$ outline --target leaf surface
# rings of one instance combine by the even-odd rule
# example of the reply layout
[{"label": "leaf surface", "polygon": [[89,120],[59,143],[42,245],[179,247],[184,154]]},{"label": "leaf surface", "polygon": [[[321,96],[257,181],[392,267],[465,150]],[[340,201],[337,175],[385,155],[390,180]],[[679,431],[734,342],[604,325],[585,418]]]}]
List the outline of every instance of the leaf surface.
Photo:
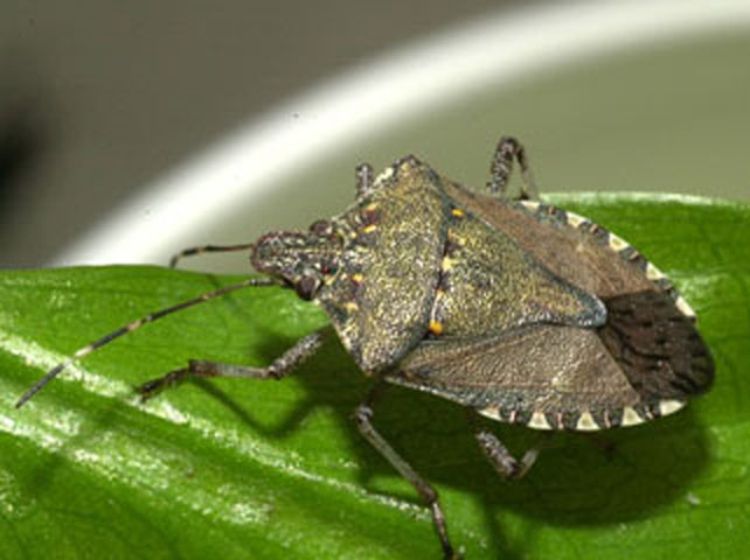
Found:
[{"label": "leaf surface", "polygon": [[[350,417],[369,385],[334,338],[293,376],[281,382],[233,380],[188,383],[141,405],[132,387],[183,365],[189,357],[263,366],[305,334],[328,323],[321,311],[278,288],[250,289],[167,318],[116,341],[72,367],[21,410],[13,409],[14,402],[42,372],[95,338],[144,314],[238,279],[156,268],[131,266],[2,272],[0,276],[0,558],[316,558],[387,559],[439,558],[440,552],[428,515],[409,486],[360,437]],[[538,463],[525,479],[511,483],[500,481],[476,449],[460,406],[394,386],[375,415],[378,428],[440,492],[453,541],[472,559],[507,557],[557,558],[741,558],[750,555],[750,208],[742,205],[672,197],[577,196],[554,199],[560,205],[591,218],[627,239],[672,278],[699,315],[699,325],[717,361],[717,380],[712,391],[675,416],[638,427],[595,434],[557,434],[548,439]],[[543,435],[523,428],[494,425],[497,434],[519,455]]]}]

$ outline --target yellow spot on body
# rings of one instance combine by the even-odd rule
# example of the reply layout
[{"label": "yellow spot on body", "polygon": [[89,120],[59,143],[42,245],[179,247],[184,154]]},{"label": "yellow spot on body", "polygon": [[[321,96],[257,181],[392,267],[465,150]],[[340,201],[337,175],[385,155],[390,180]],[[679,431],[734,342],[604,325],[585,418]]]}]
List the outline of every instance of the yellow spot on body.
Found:
[{"label": "yellow spot on body", "polygon": [[458,235],[456,235],[454,231],[449,229],[448,234],[450,241],[451,241],[457,245],[462,246],[462,247],[466,245],[466,239]]},{"label": "yellow spot on body", "polygon": [[441,264],[441,267],[443,271],[448,271],[452,269],[454,264],[454,261],[448,257],[444,257]]},{"label": "yellow spot on body", "polygon": [[352,281],[358,284],[362,283],[364,279],[364,278],[363,274],[359,273],[354,273],[351,277]]},{"label": "yellow spot on body", "polygon": [[434,320],[431,320],[429,324],[429,331],[434,334],[438,336],[442,334],[443,330],[443,324],[438,321]]},{"label": "yellow spot on body", "polygon": [[366,226],[362,229],[362,233],[368,234],[373,232],[376,231],[377,227],[375,224],[370,224]]},{"label": "yellow spot on body", "polygon": [[368,212],[370,212],[375,211],[378,207],[379,206],[378,203],[374,202],[372,202],[365,206],[364,210]]},{"label": "yellow spot on body", "polygon": [[356,302],[350,301],[351,302],[346,302],[344,305],[345,310],[350,313],[358,311],[359,308]]},{"label": "yellow spot on body", "polygon": [[454,217],[458,217],[461,218],[465,216],[465,212],[461,209],[457,208],[453,208],[451,213]]}]

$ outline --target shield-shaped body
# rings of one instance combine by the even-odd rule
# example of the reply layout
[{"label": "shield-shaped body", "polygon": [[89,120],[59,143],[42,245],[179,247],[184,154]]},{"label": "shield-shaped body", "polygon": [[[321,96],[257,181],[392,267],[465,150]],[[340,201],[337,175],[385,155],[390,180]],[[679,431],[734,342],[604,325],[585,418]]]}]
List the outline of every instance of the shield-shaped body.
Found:
[{"label": "shield-shaped body", "polygon": [[695,316],[664,275],[624,241],[587,220],[554,207],[533,202],[512,202],[473,193],[441,176],[415,158],[408,156],[387,170],[351,208],[331,222],[339,242],[340,260],[314,297],[329,314],[341,340],[365,373],[383,376],[388,381],[451,399],[493,418],[537,428],[590,430],[636,424],[680,409],[687,398],[708,388],[713,376],[712,358],[694,326]]}]

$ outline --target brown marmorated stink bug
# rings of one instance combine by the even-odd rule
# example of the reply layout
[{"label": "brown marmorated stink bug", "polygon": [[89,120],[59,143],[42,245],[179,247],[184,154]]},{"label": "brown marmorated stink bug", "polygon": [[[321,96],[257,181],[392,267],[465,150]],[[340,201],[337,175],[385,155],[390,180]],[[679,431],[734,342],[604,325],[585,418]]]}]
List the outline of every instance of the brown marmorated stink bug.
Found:
[{"label": "brown marmorated stink bug", "polygon": [[[399,160],[374,180],[370,165],[358,166],[356,203],[339,216],[313,223],[307,232],[271,232],[252,243],[232,246],[202,246],[181,251],[174,259],[205,252],[251,250],[254,269],[266,275],[213,291],[141,318],[78,350],[71,358],[52,369],[16,403],[21,406],[72,362],[123,335],[174,312],[245,287],[283,286],[324,307],[341,341],[363,372],[375,380],[373,389],[356,411],[356,422],[363,436],[412,484],[429,507],[445,558],[456,558],[436,491],[394,450],[372,424],[374,402],[385,381],[451,399],[480,415],[541,430],[593,431],[639,424],[680,410],[688,398],[707,390],[714,376],[713,359],[695,327],[695,314],[665,276],[628,243],[587,219],[538,201],[523,147],[515,138],[501,138],[493,159],[486,194],[477,194],[443,177],[411,155]],[[283,378],[320,347],[325,335],[322,330],[306,336],[267,367],[258,368],[196,360],[138,388],[145,399],[189,377]],[[534,448],[517,461],[493,433],[475,426],[475,439],[495,469],[506,478],[522,477],[537,457]],[[512,200],[505,192],[514,161],[518,161],[524,181],[520,196]]]}]

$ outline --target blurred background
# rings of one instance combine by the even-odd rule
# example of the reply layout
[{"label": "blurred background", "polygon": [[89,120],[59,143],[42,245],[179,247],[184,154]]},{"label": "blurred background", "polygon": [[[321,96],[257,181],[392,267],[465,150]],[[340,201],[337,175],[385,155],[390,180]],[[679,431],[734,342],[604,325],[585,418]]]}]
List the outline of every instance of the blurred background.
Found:
[{"label": "blurred background", "polygon": [[[245,241],[270,228],[299,226],[342,210],[354,197],[353,167],[364,159],[379,168],[405,153],[416,153],[446,175],[472,185],[483,186],[493,145],[500,134],[515,134],[527,145],[537,177],[544,191],[578,190],[659,191],[750,200],[750,158],[747,154],[750,116],[750,15],[740,2],[587,2],[559,4],[481,0],[386,1],[340,0],[206,3],[189,0],[134,3],[83,0],[73,3],[2,0],[0,22],[0,267],[21,267],[88,262],[160,262],[184,245]],[[246,264],[243,256],[225,266],[242,272]]]}]

